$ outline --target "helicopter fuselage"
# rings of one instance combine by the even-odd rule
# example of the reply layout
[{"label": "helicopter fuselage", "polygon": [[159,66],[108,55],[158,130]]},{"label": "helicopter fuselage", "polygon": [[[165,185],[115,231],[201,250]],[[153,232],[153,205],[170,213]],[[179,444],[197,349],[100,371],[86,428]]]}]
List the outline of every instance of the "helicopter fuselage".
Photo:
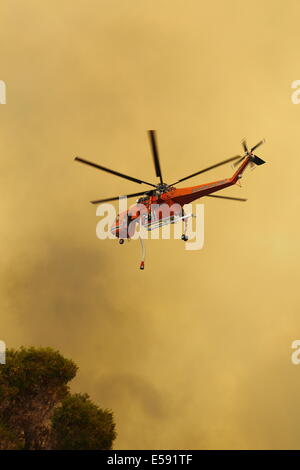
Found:
[{"label": "helicopter fuselage", "polygon": [[192,202],[200,198],[216,192],[230,186],[235,185],[242,176],[243,172],[251,161],[250,155],[242,163],[232,177],[195,186],[181,188],[165,185],[165,192],[163,187],[157,191],[153,191],[151,195],[146,195],[138,199],[136,204],[130,207],[130,209],[119,214],[115,220],[111,228],[112,234],[121,239],[132,237],[135,231],[136,224],[140,223],[149,230],[170,223],[176,222],[184,217],[183,206]]}]

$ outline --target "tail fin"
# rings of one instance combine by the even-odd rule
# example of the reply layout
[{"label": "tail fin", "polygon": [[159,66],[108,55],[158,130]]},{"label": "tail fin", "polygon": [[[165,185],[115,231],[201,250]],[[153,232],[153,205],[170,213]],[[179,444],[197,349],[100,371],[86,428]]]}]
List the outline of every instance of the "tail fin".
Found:
[{"label": "tail fin", "polygon": [[261,165],[265,163],[266,163],[266,162],[257,156],[255,155],[253,155],[252,160],[252,162],[256,164],[257,165]]}]

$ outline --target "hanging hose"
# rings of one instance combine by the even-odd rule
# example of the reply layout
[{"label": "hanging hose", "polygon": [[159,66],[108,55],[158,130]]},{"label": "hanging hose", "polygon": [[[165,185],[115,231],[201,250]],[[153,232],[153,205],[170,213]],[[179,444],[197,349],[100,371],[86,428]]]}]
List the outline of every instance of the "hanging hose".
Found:
[{"label": "hanging hose", "polygon": [[142,239],[140,235],[139,237],[140,243],[141,244],[141,248],[142,252],[141,257],[140,269],[143,270],[144,270],[145,251],[145,248],[143,239]]}]

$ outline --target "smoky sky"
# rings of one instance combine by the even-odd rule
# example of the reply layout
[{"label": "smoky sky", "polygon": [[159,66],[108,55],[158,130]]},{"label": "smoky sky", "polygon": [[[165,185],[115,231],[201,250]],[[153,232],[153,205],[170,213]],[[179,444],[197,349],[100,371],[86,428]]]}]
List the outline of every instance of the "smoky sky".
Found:
[{"label": "smoky sky", "polygon": [[[291,83],[299,77],[299,3],[292,0],[256,0],[248,4],[233,0],[212,2],[172,0],[111,0],[22,2],[16,0],[1,2],[0,73],[7,86],[7,105],[0,105],[1,133],[0,145],[1,215],[1,338],[9,347],[30,346],[51,346],[80,365],[72,390],[89,393],[96,403],[115,412],[118,435],[114,448],[298,448],[300,434],[298,393],[300,369],[291,363],[291,342],[299,337],[299,196],[298,192],[300,107],[291,103]],[[181,240],[147,240],[146,270],[139,271],[140,246],[134,241],[120,246],[116,241],[96,239],[96,213],[89,200],[140,191],[142,187],[77,163],[73,160],[76,155],[145,180],[156,182],[146,129],[157,129],[162,171],[168,183],[241,152],[241,139],[246,138],[251,146],[264,137],[267,142],[256,151],[268,164],[245,173],[241,187],[227,188],[225,195],[248,198],[247,203],[216,200],[205,200],[205,239],[202,251],[186,251]],[[234,170],[228,165],[191,180],[191,186],[230,176]]]}]

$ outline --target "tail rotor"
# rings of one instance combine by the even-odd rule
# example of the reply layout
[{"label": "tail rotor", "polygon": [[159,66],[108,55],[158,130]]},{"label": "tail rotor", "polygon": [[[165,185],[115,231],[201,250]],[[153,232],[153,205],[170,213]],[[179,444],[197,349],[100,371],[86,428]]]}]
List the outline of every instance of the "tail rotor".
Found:
[{"label": "tail rotor", "polygon": [[265,142],[265,138],[260,141],[254,146],[249,150],[245,139],[243,139],[242,144],[245,154],[239,159],[234,163],[234,167],[238,166],[245,158],[250,157],[251,163],[251,168],[255,165],[261,165],[265,163],[267,163],[266,162],[252,152]]}]

